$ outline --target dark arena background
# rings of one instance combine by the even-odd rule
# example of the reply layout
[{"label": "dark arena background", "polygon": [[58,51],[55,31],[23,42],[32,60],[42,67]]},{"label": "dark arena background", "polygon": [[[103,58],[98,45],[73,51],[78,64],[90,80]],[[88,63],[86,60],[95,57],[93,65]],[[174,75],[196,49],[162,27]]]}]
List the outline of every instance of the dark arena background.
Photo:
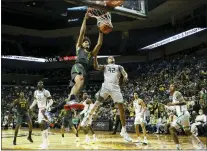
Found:
[{"label": "dark arena background", "polygon": [[[61,150],[136,150],[188,150],[198,149],[205,150],[207,143],[207,38],[207,0],[120,0],[121,4],[117,6],[108,6],[104,1],[80,0],[1,0],[1,15],[2,19],[1,30],[1,144],[1,150],[31,150],[38,149]],[[93,117],[92,127],[95,135],[90,132],[86,135],[84,127],[79,129],[81,121],[71,123],[78,131],[79,141],[70,126],[65,128],[65,134],[61,129],[63,121],[60,114],[64,109],[53,113],[49,111],[67,99],[70,92],[71,70],[76,61],[76,44],[85,14],[89,6],[94,8],[103,13],[110,12],[113,29],[109,34],[103,34],[103,42],[97,56],[100,65],[107,64],[107,58],[112,55],[115,59],[115,63],[122,66],[128,74],[128,81],[120,86],[124,101],[124,108],[127,133],[122,137],[120,133],[122,129],[120,111],[110,96],[103,101]],[[38,89],[37,85],[40,80],[44,83],[44,88],[50,92],[53,103],[50,109],[43,110],[52,116],[52,122],[46,122],[48,131],[46,146],[41,146],[44,136],[38,121],[38,114],[44,114],[40,112],[37,105],[30,109],[31,105],[35,99],[34,91]],[[182,113],[189,112],[190,127],[188,127],[189,133],[185,133],[186,127],[180,126],[173,134],[178,135],[179,143],[175,143],[172,136],[173,122],[179,118],[175,111],[169,111],[166,106],[171,102],[177,99],[170,95],[169,86],[174,83],[177,90],[182,94],[185,101],[186,110]],[[76,100],[75,106],[83,103],[83,93],[87,93],[88,99],[94,103],[98,98],[94,96],[101,88],[104,81],[104,72],[97,70],[91,66],[88,73],[86,87],[82,88]],[[137,141],[138,137],[135,131],[136,108],[134,108],[134,92],[136,92],[146,107],[143,114],[143,124],[146,129],[147,143]],[[32,129],[31,136],[34,142],[28,141],[29,129],[26,118],[21,121],[19,130],[15,137],[15,128],[21,116],[18,111],[19,107],[14,105],[14,101],[20,99],[20,92],[24,92],[24,98],[28,103],[27,114],[31,117]],[[99,31],[96,18],[88,17],[86,24],[86,34],[91,40],[90,48],[94,48],[98,39]],[[80,109],[71,110],[73,119],[79,119]],[[99,21],[109,22],[111,19],[98,15]],[[144,140],[143,127],[139,126],[141,140]],[[191,143],[192,135],[199,139],[198,143]],[[124,138],[127,134],[133,140],[127,142]],[[14,145],[14,136],[17,140]]]}]

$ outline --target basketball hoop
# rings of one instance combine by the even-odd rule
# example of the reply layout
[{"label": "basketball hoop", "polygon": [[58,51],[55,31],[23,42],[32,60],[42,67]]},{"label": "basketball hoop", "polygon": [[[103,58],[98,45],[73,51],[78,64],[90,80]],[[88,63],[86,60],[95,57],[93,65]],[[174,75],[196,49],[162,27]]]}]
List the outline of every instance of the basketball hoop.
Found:
[{"label": "basketball hoop", "polygon": [[105,34],[107,34],[112,31],[113,26],[111,20],[111,16],[110,12],[108,12],[101,10],[93,8],[88,8],[88,13],[90,17],[98,19],[97,20],[97,25],[101,31]]}]

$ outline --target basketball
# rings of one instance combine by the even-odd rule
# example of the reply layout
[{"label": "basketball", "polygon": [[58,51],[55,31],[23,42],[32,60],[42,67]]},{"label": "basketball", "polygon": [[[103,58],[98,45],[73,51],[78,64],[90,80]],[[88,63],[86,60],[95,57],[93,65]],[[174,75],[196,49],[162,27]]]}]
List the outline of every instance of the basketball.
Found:
[{"label": "basketball", "polygon": [[112,31],[112,27],[110,27],[110,26],[105,24],[101,24],[99,27],[101,32],[105,34],[107,34],[111,32]]},{"label": "basketball", "polygon": [[124,3],[125,0],[108,0],[105,2],[106,6],[110,7],[114,7],[112,8],[119,6]]}]

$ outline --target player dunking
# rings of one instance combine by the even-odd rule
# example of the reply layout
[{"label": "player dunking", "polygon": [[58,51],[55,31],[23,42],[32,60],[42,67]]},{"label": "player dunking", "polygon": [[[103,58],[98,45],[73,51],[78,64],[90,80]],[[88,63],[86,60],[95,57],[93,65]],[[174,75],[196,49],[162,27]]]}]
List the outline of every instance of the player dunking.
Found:
[{"label": "player dunking", "polygon": [[[86,22],[89,17],[88,12],[87,12],[84,18],[81,28],[80,33],[76,46],[76,52],[77,58],[76,62],[73,66],[71,70],[71,80],[70,85],[72,88],[69,97],[69,101],[76,100],[77,103],[77,96],[80,91],[87,83],[87,77],[89,69],[93,64],[93,60],[92,62],[93,56],[97,55],[102,45],[103,37],[103,33],[99,32],[99,36],[98,41],[93,51],[89,51],[91,50],[90,45],[91,47],[91,43],[89,39],[90,38],[85,37],[86,27]],[[51,112],[55,112],[58,110],[62,109],[66,102],[64,101],[61,103],[56,107],[51,110]]]},{"label": "player dunking", "polygon": [[[29,106],[28,101],[24,98],[24,94],[25,93],[21,92],[20,91],[19,98],[15,100],[11,106],[10,111],[11,114],[13,108],[15,107],[17,110],[17,119],[16,123],[15,132],[13,143],[13,145],[16,145],[16,140],[18,133],[18,131],[23,121],[27,122],[29,127],[29,135],[27,139],[31,142],[33,142],[31,135],[32,133],[32,123],[28,112]],[[10,114],[9,118],[11,116]]]},{"label": "player dunking", "polygon": [[53,100],[52,99],[49,91],[43,88],[43,86],[44,86],[42,81],[39,81],[37,85],[38,89],[34,92],[34,100],[30,108],[31,109],[37,104],[39,109],[38,118],[38,122],[40,125],[42,133],[42,138],[43,144],[41,144],[41,148],[43,149],[47,149],[48,147],[48,126],[49,128],[48,121],[50,121],[51,120],[49,114],[48,115],[48,110],[50,110],[50,106],[53,104]]},{"label": "player dunking", "polygon": [[144,136],[144,140],[143,143],[146,144],[147,144],[146,130],[144,120],[144,114],[146,110],[146,106],[142,99],[139,98],[137,93],[135,91],[134,93],[134,97],[133,106],[135,109],[135,119],[134,121],[136,132],[138,139],[138,143],[141,143],[141,140],[139,132],[139,125],[141,125]]},{"label": "player dunking", "polygon": [[200,150],[205,148],[201,141],[195,135],[191,133],[190,126],[190,119],[189,121],[190,116],[189,112],[188,112],[186,103],[182,95],[179,91],[176,91],[176,87],[175,84],[171,84],[170,87],[170,93],[172,96],[172,103],[168,103],[166,107],[168,109],[170,109],[169,106],[174,106],[174,107],[176,110],[177,115],[177,119],[174,121],[173,122],[169,129],[173,139],[176,145],[177,150],[180,150],[181,148],[176,131],[177,129],[181,128],[185,131],[186,135],[190,137],[192,141],[193,145],[198,145]]},{"label": "player dunking", "polygon": [[[93,115],[93,114],[101,103],[110,95],[114,102],[118,104],[118,106],[120,113],[120,117],[122,125],[122,129],[120,135],[123,136],[126,141],[131,141],[133,140],[129,137],[127,132],[126,131],[126,122],[124,109],[123,104],[124,103],[123,96],[122,96],[119,84],[119,81],[122,74],[124,78],[123,79],[124,81],[128,81],[128,74],[127,74],[122,66],[118,65],[115,64],[115,59],[111,56],[107,59],[108,65],[98,65],[97,57],[94,58],[94,66],[95,66],[97,70],[103,70],[104,72],[104,82],[102,85],[101,89],[96,95],[97,99],[92,110],[90,112],[90,116],[84,120],[87,120]],[[87,123],[86,121],[84,122]]]}]

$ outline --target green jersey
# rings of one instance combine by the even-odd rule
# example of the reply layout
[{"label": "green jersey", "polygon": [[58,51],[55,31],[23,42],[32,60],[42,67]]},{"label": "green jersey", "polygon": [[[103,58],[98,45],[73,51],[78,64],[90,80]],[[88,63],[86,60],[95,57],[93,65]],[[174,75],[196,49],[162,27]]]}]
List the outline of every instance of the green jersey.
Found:
[{"label": "green jersey", "polygon": [[17,99],[14,101],[14,107],[16,107],[17,113],[17,114],[21,114],[19,115],[23,114],[28,113],[28,111],[29,105],[27,100],[25,99],[19,99],[21,98]]},{"label": "green jersey", "polygon": [[92,64],[92,61],[93,57],[91,53],[92,52],[88,52],[83,48],[79,48],[76,50],[77,60],[76,58],[76,63],[79,63],[83,65],[86,71],[89,69]]},{"label": "green jersey", "polygon": [[72,118],[72,112],[69,110],[67,110],[67,111],[63,109],[62,111],[61,109],[61,112],[59,116],[61,117],[68,118]]}]

